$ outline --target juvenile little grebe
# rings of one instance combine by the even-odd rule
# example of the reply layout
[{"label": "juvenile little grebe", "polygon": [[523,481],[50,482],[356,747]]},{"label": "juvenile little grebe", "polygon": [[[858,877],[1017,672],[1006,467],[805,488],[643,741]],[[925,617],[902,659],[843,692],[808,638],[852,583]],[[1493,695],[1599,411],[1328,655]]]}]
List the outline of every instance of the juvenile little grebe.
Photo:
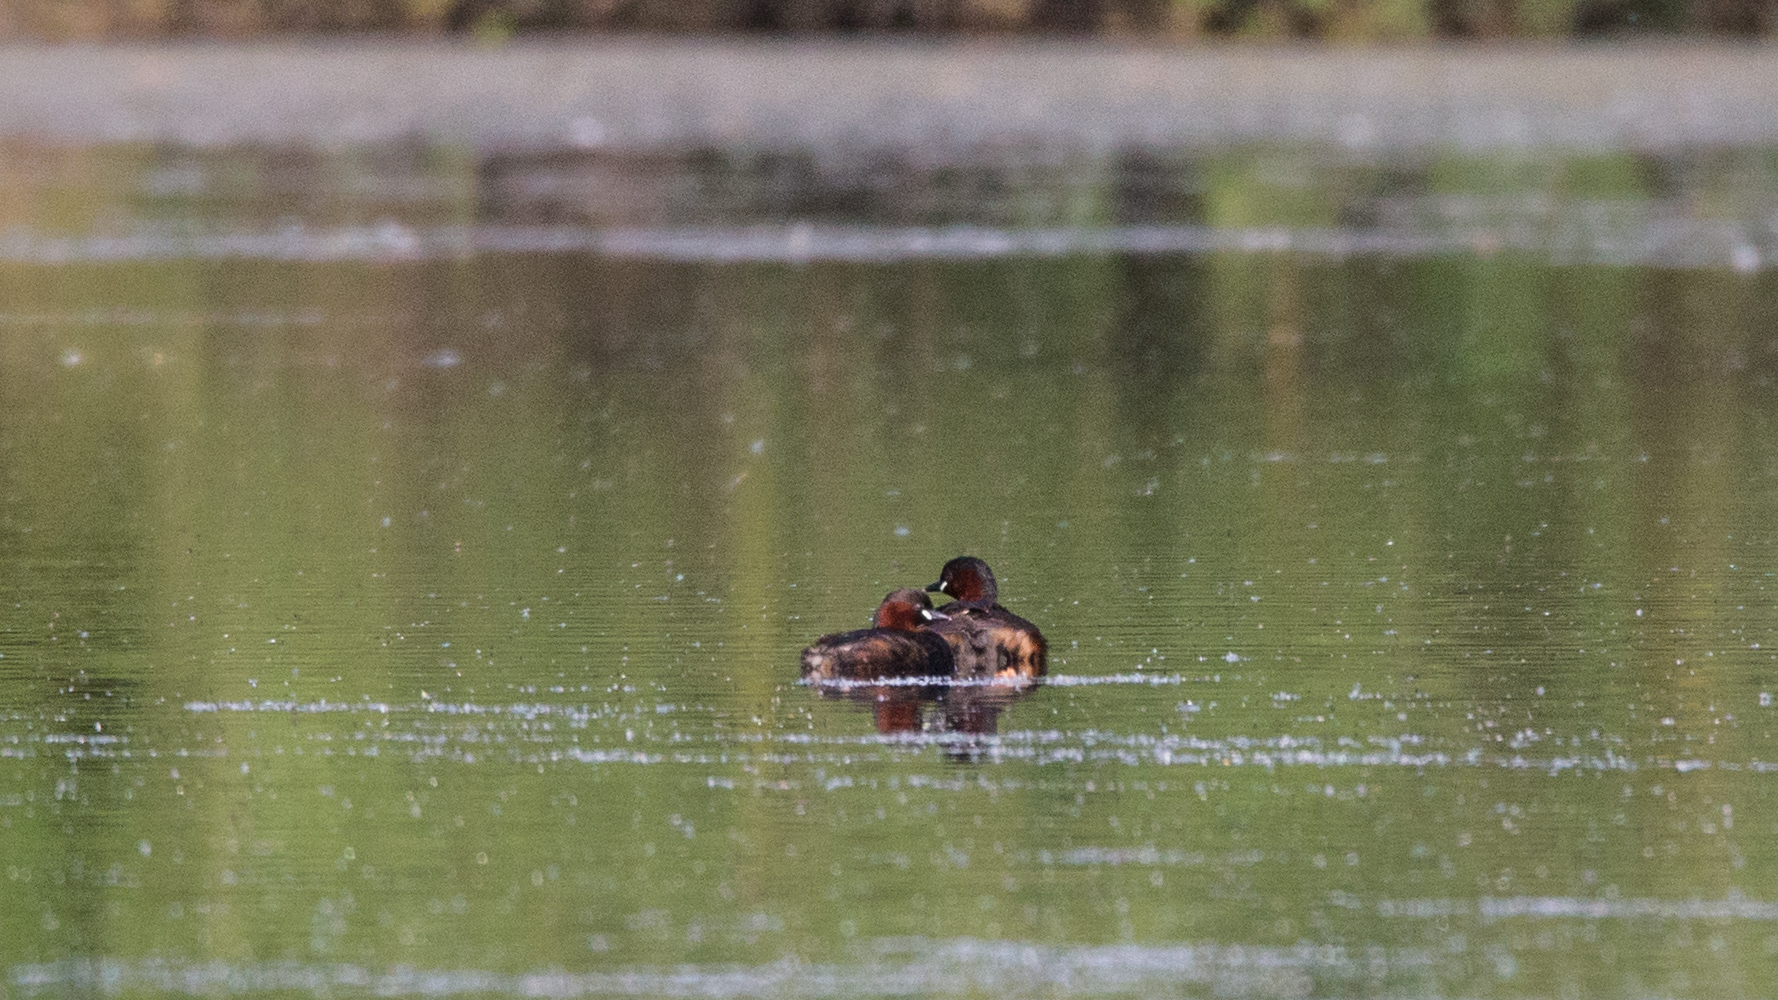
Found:
[{"label": "juvenile little grebe", "polygon": [[925,592],[906,587],[888,594],[876,612],[874,628],[822,636],[802,653],[802,677],[810,681],[848,680],[951,675],[955,666],[951,647],[946,639],[922,627],[944,619],[933,609]]},{"label": "juvenile little grebe", "polygon": [[951,646],[958,677],[977,676],[1032,678],[1045,674],[1047,667],[1047,645],[1037,626],[997,604],[997,587],[992,571],[983,560],[963,555],[944,564],[940,579],[925,589],[944,593],[955,599],[936,612],[947,617],[932,623],[928,628],[944,636]]}]

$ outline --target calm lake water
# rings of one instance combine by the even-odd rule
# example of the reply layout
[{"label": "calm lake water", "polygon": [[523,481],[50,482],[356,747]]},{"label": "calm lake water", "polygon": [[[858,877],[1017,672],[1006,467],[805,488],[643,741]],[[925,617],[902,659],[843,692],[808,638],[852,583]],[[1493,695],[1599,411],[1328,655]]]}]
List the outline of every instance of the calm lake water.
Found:
[{"label": "calm lake water", "polygon": [[[1736,997],[1778,993],[1778,151],[1721,150],[1662,157],[1392,157],[1296,147],[940,167],[738,155],[477,157],[423,146],[342,153],[9,146],[0,149],[0,948],[0,996],[833,996]],[[1022,693],[956,692],[884,713],[798,685],[798,651],[821,633],[862,626],[887,589],[928,583],[959,552],[989,560],[1009,608],[1041,625],[1053,647],[1048,683]]]}]

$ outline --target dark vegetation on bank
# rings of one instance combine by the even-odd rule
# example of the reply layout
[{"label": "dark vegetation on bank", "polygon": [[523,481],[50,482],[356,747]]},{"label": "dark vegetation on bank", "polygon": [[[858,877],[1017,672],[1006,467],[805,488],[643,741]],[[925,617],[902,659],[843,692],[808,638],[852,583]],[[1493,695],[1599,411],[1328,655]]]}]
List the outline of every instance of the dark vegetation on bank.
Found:
[{"label": "dark vegetation on bank", "polygon": [[1231,38],[1351,41],[1419,39],[1579,38],[1691,35],[1701,37],[1769,37],[1778,32],[1778,0],[8,0],[0,5],[0,39],[71,40],[205,38],[236,39],[367,32],[415,35],[466,33],[488,42],[519,35],[622,31],[674,33],[725,32],[924,35],[1085,34],[1160,40]]}]

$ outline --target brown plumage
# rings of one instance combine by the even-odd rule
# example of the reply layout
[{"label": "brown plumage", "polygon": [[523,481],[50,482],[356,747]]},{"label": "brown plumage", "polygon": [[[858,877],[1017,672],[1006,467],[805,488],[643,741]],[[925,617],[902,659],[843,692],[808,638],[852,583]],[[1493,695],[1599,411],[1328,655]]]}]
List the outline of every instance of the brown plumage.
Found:
[{"label": "brown plumage", "polygon": [[1037,626],[1012,613],[997,603],[997,586],[992,571],[983,560],[962,555],[949,561],[943,568],[940,579],[925,589],[945,593],[956,600],[937,610],[946,617],[927,626],[950,642],[957,677],[1035,678],[1047,671],[1047,644]]},{"label": "brown plumage", "polygon": [[944,638],[921,627],[938,618],[925,592],[909,588],[891,592],[879,607],[873,628],[823,636],[802,652],[802,677],[812,681],[865,681],[877,679],[952,675],[954,664],[951,646]]}]

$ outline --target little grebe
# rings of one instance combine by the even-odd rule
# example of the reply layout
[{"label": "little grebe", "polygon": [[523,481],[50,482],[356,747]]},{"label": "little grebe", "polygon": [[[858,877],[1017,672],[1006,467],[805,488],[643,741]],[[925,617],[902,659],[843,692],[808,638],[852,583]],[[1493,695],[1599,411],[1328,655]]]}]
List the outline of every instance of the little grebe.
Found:
[{"label": "little grebe", "polygon": [[997,604],[997,587],[992,571],[982,559],[962,555],[944,564],[940,579],[925,589],[949,594],[955,600],[937,611],[946,617],[931,624],[928,628],[944,636],[951,646],[958,676],[978,676],[1032,678],[1045,674],[1047,667],[1047,644],[1037,626]]},{"label": "little grebe", "polygon": [[945,639],[923,627],[943,618],[932,610],[929,598],[920,590],[905,588],[889,593],[877,610],[874,628],[822,636],[802,653],[802,677],[812,681],[855,680],[950,675],[955,667],[951,646]]}]

